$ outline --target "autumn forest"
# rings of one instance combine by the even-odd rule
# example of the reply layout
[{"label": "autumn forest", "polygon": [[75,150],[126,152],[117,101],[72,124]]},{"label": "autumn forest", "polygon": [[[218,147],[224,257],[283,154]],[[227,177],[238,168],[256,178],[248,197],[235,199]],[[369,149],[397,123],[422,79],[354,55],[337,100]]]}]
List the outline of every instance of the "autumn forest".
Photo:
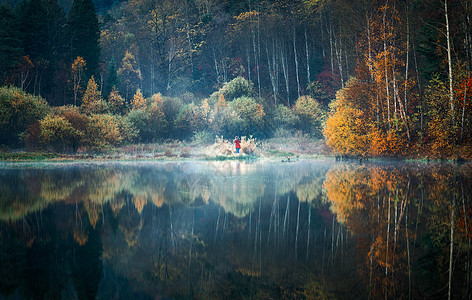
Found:
[{"label": "autumn forest", "polygon": [[167,140],[210,140],[217,136],[229,138],[239,135],[260,139],[279,138],[301,134],[314,139],[323,139],[336,155],[352,157],[419,157],[468,159],[472,157],[471,91],[472,83],[472,2],[468,0],[265,0],[230,1],[226,0],[131,0],[127,1],[71,0],[2,0],[0,7],[0,146],[12,148],[47,149],[61,152],[100,151],[131,143],[151,143]]}]

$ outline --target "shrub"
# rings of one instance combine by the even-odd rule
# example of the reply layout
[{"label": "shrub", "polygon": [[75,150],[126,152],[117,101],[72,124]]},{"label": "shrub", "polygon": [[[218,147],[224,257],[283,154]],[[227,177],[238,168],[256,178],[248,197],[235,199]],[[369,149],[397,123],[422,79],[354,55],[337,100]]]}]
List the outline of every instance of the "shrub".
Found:
[{"label": "shrub", "polygon": [[153,137],[152,126],[150,126],[150,122],[151,116],[148,111],[142,110],[131,110],[125,118],[126,122],[130,124],[137,130],[138,140],[143,141],[152,141]]},{"label": "shrub", "polygon": [[223,95],[226,101],[232,101],[235,99],[242,97],[252,97],[255,95],[252,82],[240,76],[238,76],[229,82],[225,83],[221,89],[214,93],[210,97],[210,103],[214,104],[217,102],[220,95]]},{"label": "shrub", "polygon": [[259,142],[256,139],[251,136],[248,138],[244,136],[241,139],[241,152],[245,154],[255,154],[260,145],[259,146]]},{"label": "shrub", "polygon": [[297,124],[299,124],[300,120],[299,115],[295,114],[293,110],[288,107],[284,105],[279,105],[275,108],[274,113],[274,122],[278,129],[282,129],[287,130],[289,131],[294,129]]},{"label": "shrub", "polygon": [[206,129],[207,125],[207,121],[203,113],[199,107],[192,103],[182,107],[180,111],[175,120],[175,127],[178,131],[181,138],[186,138],[190,136],[194,132],[198,130],[202,130]]},{"label": "shrub", "polygon": [[139,134],[139,130],[126,118],[122,116],[116,115],[114,116],[118,124],[119,130],[120,133],[122,137],[122,142],[120,142],[124,144],[128,143],[131,143],[137,140]]},{"label": "shrub", "polygon": [[66,151],[70,150],[77,151],[80,139],[84,136],[84,132],[78,130],[67,120],[64,117],[50,114],[40,121],[40,133],[39,137],[40,143],[48,147],[52,147],[55,151]]},{"label": "shrub", "polygon": [[55,114],[64,118],[70,122],[75,129],[85,132],[87,125],[88,120],[86,115],[82,114],[79,109],[78,107],[72,105],[69,105],[65,106],[55,107],[53,110]]},{"label": "shrub", "polygon": [[164,114],[166,120],[167,128],[166,132],[168,136],[172,135],[174,130],[174,121],[179,113],[182,106],[183,105],[181,100],[177,98],[169,97],[163,97],[163,101],[162,110]]},{"label": "shrub", "polygon": [[34,123],[45,117],[51,109],[44,99],[27,93],[15,87],[0,87],[0,144],[11,145],[18,145],[20,141],[20,134],[23,132]]},{"label": "shrub", "polygon": [[117,146],[123,142],[123,136],[120,130],[120,124],[117,118],[111,115],[106,114],[104,115],[98,115],[94,114],[89,116],[88,119],[89,119],[85,139],[85,144],[93,151],[102,151],[107,149],[113,146]]},{"label": "shrub", "polygon": [[241,118],[239,116],[230,106],[224,106],[214,110],[212,120],[211,127],[213,132],[220,135],[228,136],[232,136],[239,135],[240,130],[239,129],[242,122]]},{"label": "shrub", "polygon": [[319,102],[315,100],[310,96],[301,96],[296,102],[294,107],[294,111],[299,118],[299,128],[315,137],[321,137],[322,133],[324,117],[324,113],[321,108]]},{"label": "shrub", "polygon": [[251,135],[259,133],[263,127],[264,123],[264,118],[265,114],[262,104],[257,103],[255,99],[246,97],[240,97],[231,102],[230,106],[231,108],[239,118],[234,121],[240,121],[237,125],[240,132],[236,135]]},{"label": "shrub", "polygon": [[193,136],[192,139],[193,142],[200,145],[205,144],[210,144],[213,142],[214,138],[213,134],[205,130],[201,130],[203,131],[196,131]]},{"label": "shrub", "polygon": [[148,106],[147,111],[149,114],[149,118],[150,123],[149,125],[152,129],[153,140],[163,136],[166,132],[167,126],[167,122],[166,117],[164,113],[163,107],[164,103],[161,94],[154,94],[148,101]]}]

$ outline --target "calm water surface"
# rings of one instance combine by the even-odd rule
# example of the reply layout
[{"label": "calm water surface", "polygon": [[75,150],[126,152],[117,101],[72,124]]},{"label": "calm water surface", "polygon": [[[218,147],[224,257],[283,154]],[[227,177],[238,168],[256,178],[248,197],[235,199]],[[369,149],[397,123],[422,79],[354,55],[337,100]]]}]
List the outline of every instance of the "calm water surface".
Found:
[{"label": "calm water surface", "polygon": [[470,299],[472,291],[471,241],[472,235],[472,167],[433,164],[393,163],[336,163],[332,161],[301,161],[287,163],[277,161],[239,162],[154,162],[39,164],[0,164],[0,299],[370,299]]}]

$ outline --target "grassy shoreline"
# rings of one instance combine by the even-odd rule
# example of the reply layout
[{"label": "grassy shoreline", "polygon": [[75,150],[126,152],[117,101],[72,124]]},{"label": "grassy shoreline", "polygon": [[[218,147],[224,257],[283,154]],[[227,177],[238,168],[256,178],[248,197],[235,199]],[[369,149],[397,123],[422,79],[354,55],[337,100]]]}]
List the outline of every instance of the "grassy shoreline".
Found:
[{"label": "grassy shoreline", "polygon": [[356,158],[346,158],[340,159],[325,143],[324,139],[298,138],[287,138],[283,139],[270,139],[259,141],[246,153],[243,148],[240,154],[236,154],[230,143],[226,140],[224,145],[206,144],[192,142],[176,141],[148,144],[134,144],[112,149],[99,153],[80,151],[74,154],[43,151],[35,151],[20,149],[0,151],[0,162],[57,162],[80,161],[138,161],[203,160],[215,161],[234,160],[278,159],[284,161],[300,159],[330,159],[354,161],[391,161],[442,162],[465,163],[471,160],[443,159],[432,159],[428,157],[413,157],[409,156],[396,158],[388,157]]}]

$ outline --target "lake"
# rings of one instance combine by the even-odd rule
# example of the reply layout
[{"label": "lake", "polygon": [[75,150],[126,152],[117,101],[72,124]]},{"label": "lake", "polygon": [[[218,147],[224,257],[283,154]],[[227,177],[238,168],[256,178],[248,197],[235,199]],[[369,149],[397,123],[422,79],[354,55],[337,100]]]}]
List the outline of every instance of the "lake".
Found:
[{"label": "lake", "polygon": [[472,293],[471,250],[472,226],[472,167],[437,163],[379,162],[364,163],[327,160],[303,160],[287,162],[261,160],[252,162],[234,161],[106,162],[56,163],[1,163],[0,171],[0,299],[380,299],[470,299]]}]

